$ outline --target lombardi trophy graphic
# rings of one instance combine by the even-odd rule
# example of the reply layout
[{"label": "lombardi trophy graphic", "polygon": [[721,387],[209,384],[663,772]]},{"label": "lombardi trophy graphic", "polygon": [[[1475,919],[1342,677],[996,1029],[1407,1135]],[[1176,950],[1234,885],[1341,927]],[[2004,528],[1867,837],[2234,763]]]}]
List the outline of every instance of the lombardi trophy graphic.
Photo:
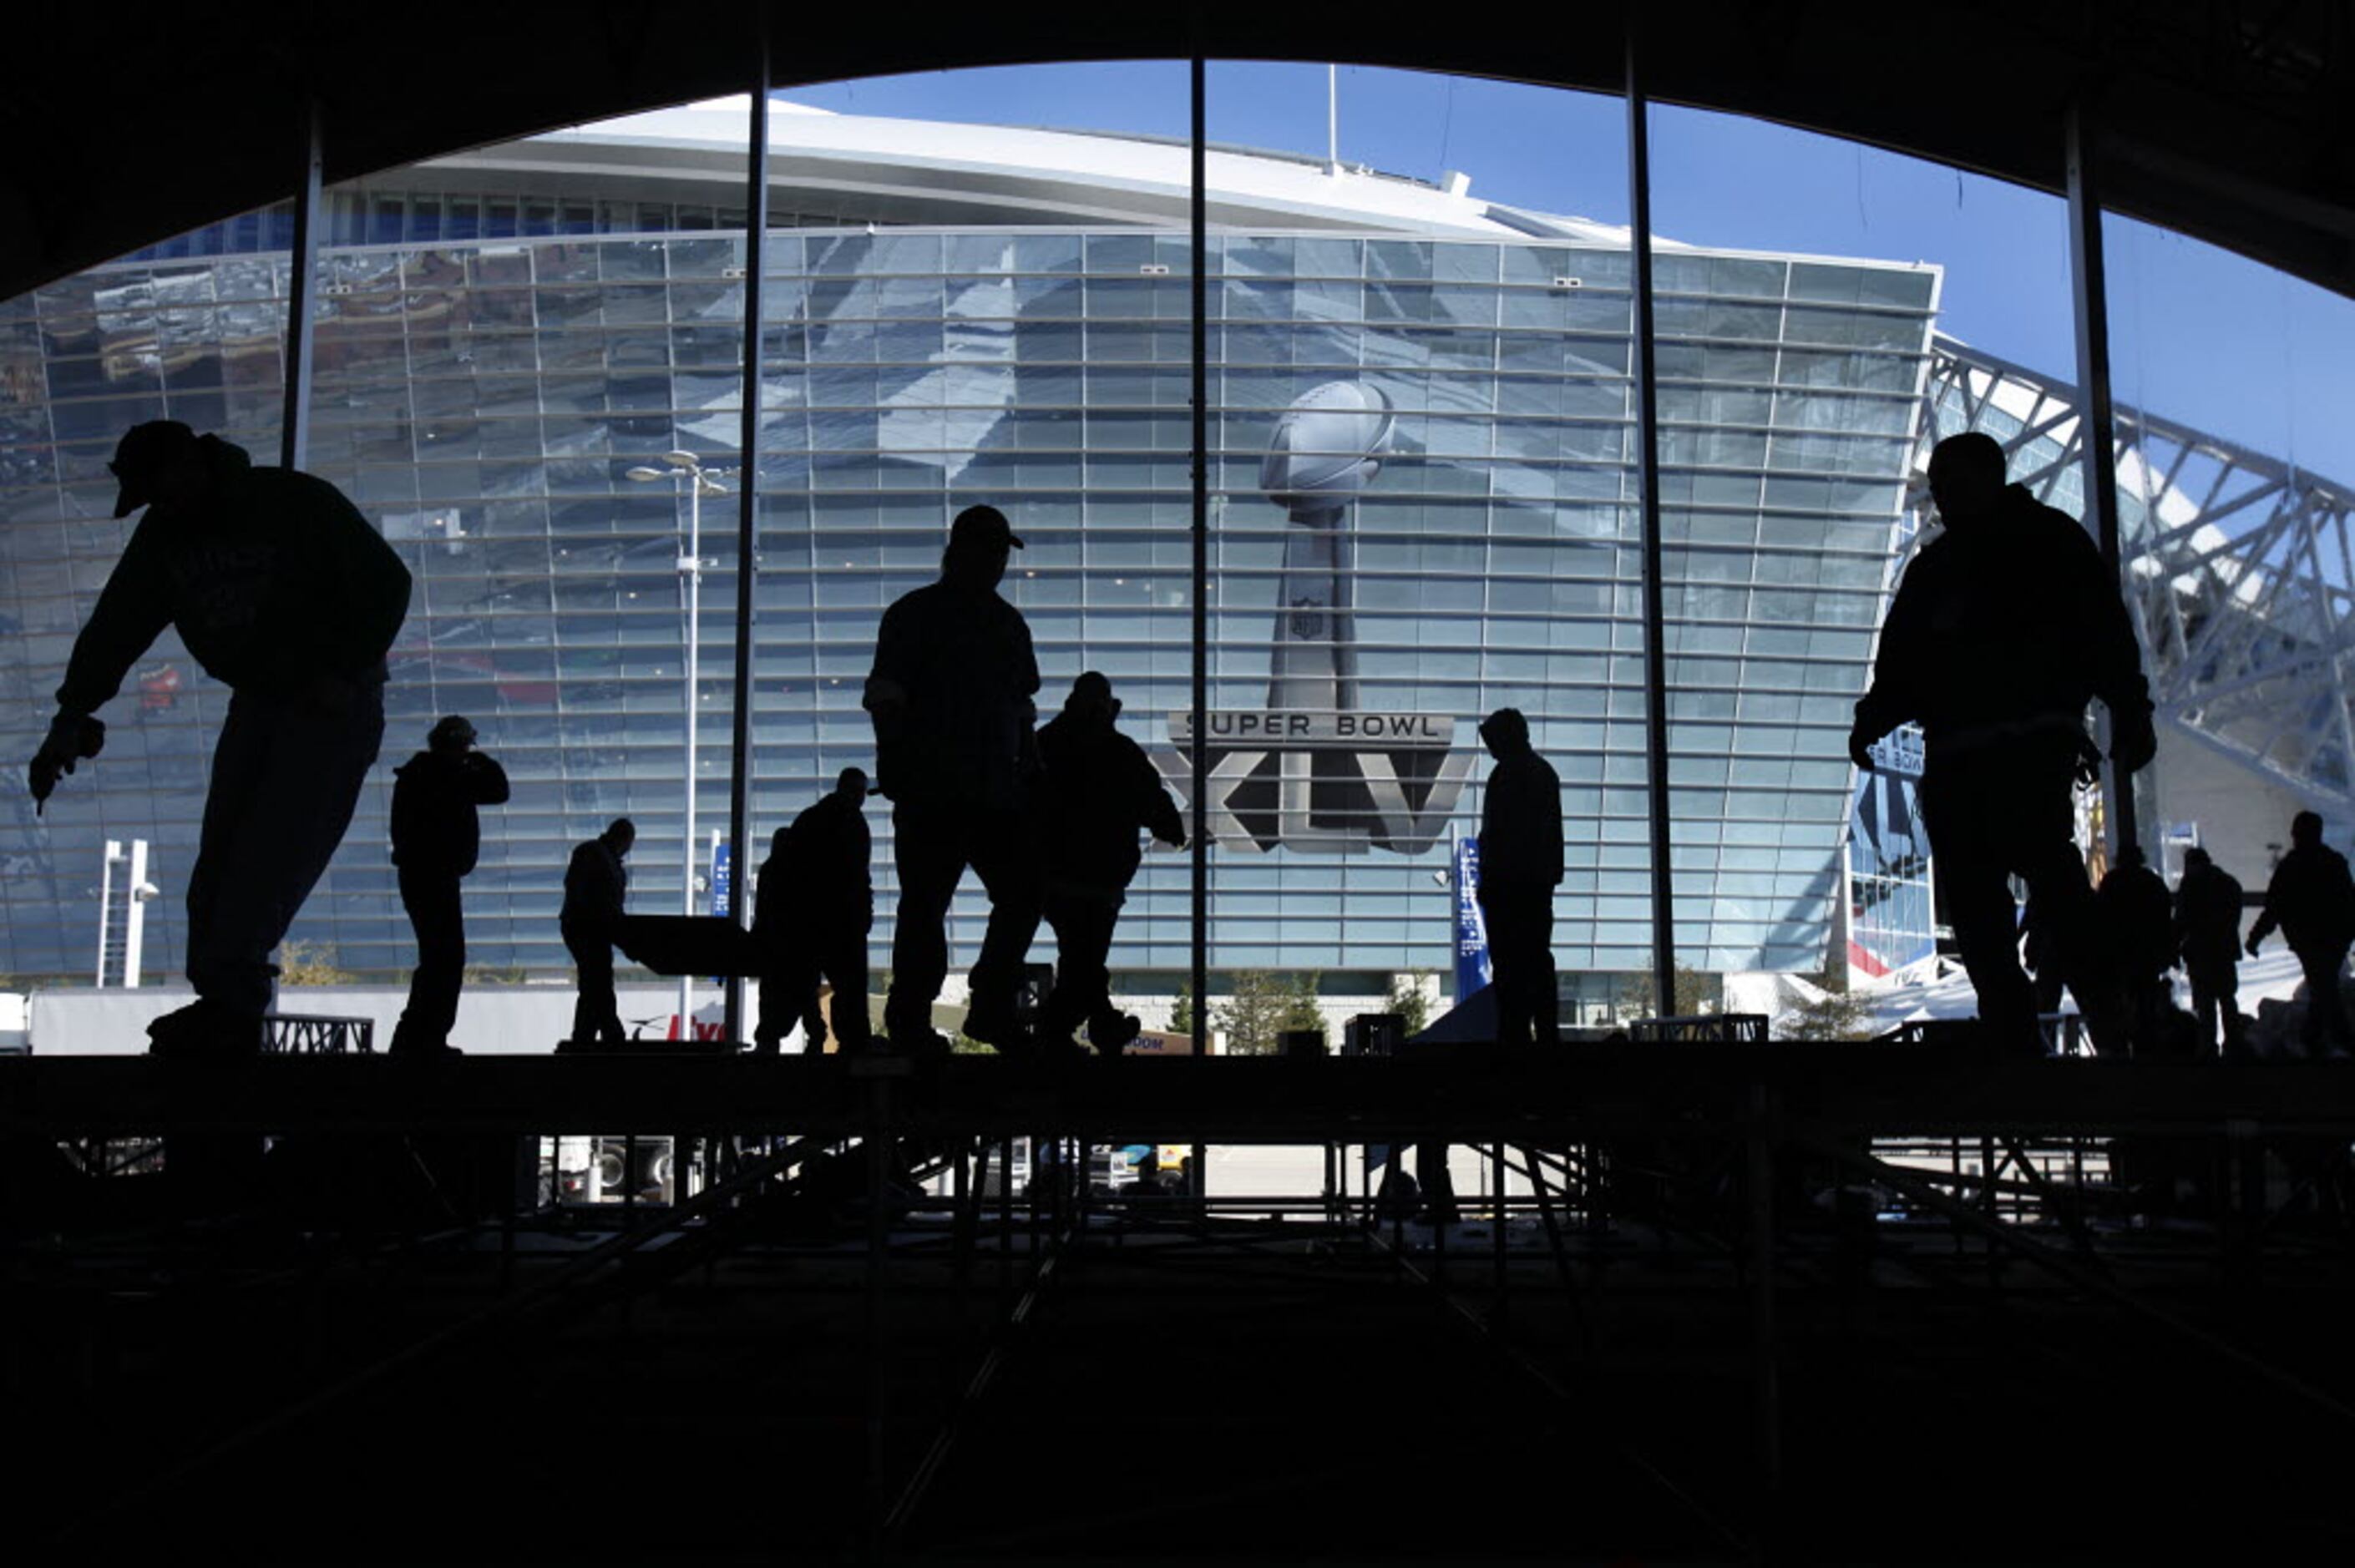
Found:
[{"label": "lombardi trophy graphic", "polygon": [[[1359,383],[1333,381],[1297,397],[1277,422],[1259,475],[1261,490],[1289,514],[1266,704],[1273,714],[1353,715],[1359,709],[1349,575],[1354,562],[1348,509],[1378,473],[1396,431],[1389,399],[1378,389]],[[1323,831],[1367,832],[1369,813],[1356,758],[1348,751],[1322,748],[1277,755],[1280,837],[1295,843]]]},{"label": "lombardi trophy graphic", "polygon": [[[1279,417],[1260,471],[1260,490],[1288,514],[1265,708],[1207,714],[1209,773],[1200,785],[1213,841],[1234,849],[1315,848],[1347,853],[1375,848],[1416,854],[1434,844],[1462,789],[1470,758],[1454,755],[1455,715],[1369,711],[1361,705],[1352,616],[1350,505],[1374,480],[1392,447],[1398,423],[1387,397],[1372,387],[1352,381],[1322,384],[1295,399]],[[1160,760],[1174,782],[1191,791],[1185,770],[1195,715],[1179,712],[1169,718],[1170,750]]]}]

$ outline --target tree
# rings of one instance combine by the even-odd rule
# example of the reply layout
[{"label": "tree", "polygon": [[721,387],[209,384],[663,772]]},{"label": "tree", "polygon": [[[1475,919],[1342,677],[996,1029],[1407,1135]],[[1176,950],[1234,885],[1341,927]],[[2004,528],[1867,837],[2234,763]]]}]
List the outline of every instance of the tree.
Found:
[{"label": "tree", "polygon": [[1828,991],[1817,999],[1787,1010],[1781,1020],[1785,1038],[1798,1041],[1856,1041],[1864,1035],[1870,1011],[1865,999],[1857,995]]},{"label": "tree", "polygon": [[1319,971],[1295,971],[1282,980],[1284,998],[1278,1022],[1279,1033],[1295,1031],[1312,1031],[1323,1035],[1326,1029],[1325,1018],[1317,1001],[1321,975]]},{"label": "tree", "polygon": [[1232,1054],[1263,1054],[1274,1053],[1280,1045],[1280,1033],[1295,998],[1285,978],[1266,969],[1238,970],[1232,977],[1231,991],[1226,1001],[1212,1011],[1212,1022],[1227,1035],[1227,1051]]},{"label": "tree", "polygon": [[1427,986],[1435,972],[1428,969],[1414,969],[1393,974],[1386,998],[1386,1011],[1401,1015],[1403,1021],[1403,1032],[1409,1038],[1420,1033],[1429,1024],[1430,1001]]},{"label": "tree", "polygon": [[1194,1001],[1189,981],[1180,980],[1178,985],[1168,1024],[1168,1033],[1190,1036],[1194,1028]]},{"label": "tree", "polygon": [[[1718,1011],[1721,1003],[1721,989],[1717,976],[1700,973],[1680,963],[1676,966],[1675,1005],[1666,1016],[1690,1017]],[[1652,973],[1648,970],[1622,977],[1617,987],[1617,1009],[1624,1018],[1662,1017],[1655,1003],[1656,988]]]},{"label": "tree", "polygon": [[280,980],[288,986],[323,986],[352,983],[356,977],[339,966],[337,950],[330,945],[303,941],[290,941],[282,946],[279,956]]}]

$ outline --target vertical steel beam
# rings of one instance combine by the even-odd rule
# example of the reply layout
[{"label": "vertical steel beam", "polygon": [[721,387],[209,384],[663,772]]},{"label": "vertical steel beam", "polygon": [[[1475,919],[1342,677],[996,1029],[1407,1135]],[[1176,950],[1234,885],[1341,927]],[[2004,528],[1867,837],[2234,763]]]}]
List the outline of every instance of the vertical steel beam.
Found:
[{"label": "vertical steel beam", "polygon": [[[2080,440],[2086,505],[2111,584],[2122,589],[2115,426],[2111,385],[2106,286],[2098,177],[2098,128],[2081,94],[2071,101],[2064,124],[2073,292],[2081,418]],[[2109,804],[2106,818],[2112,863],[2138,842],[2132,779],[2111,760],[2103,769]],[[2104,751],[2109,753],[2111,726],[2105,717],[2103,731]]]},{"label": "vertical steel beam", "polygon": [[323,187],[323,150],[320,111],[316,98],[306,88],[301,103],[299,131],[302,154],[297,169],[290,266],[281,434],[281,467],[299,470],[306,461],[309,408],[313,375],[314,303],[316,295],[317,222]]},{"label": "vertical steel beam", "polygon": [[[1190,984],[1192,995],[1192,1050],[1198,1060],[1209,1051],[1208,946],[1209,895],[1208,779],[1209,688],[1208,683],[1209,483],[1206,144],[1206,62],[1199,49],[1191,56],[1189,73],[1191,405],[1192,423],[1190,696],[1193,715],[1189,735],[1190,806]],[[1197,1194],[1205,1175],[1199,1149],[1193,1176]]]},{"label": "vertical steel beam", "polygon": [[[765,232],[768,226],[769,27],[766,0],[756,0],[755,56],[748,129],[746,189],[747,236],[741,356],[741,418],[729,825],[730,895],[729,918],[740,928],[745,925],[750,886],[749,795],[752,758],[753,660],[762,386],[761,369]],[[744,979],[731,975],[724,987],[723,1033],[730,1042],[743,1038]]]},{"label": "vertical steel beam", "polygon": [[1666,695],[1662,532],[1657,445],[1657,371],[1648,146],[1648,106],[1639,69],[1637,26],[1632,11],[1627,24],[1625,66],[1631,224],[1637,453],[1641,515],[1646,756],[1656,1012],[1664,1017],[1677,1012]]}]

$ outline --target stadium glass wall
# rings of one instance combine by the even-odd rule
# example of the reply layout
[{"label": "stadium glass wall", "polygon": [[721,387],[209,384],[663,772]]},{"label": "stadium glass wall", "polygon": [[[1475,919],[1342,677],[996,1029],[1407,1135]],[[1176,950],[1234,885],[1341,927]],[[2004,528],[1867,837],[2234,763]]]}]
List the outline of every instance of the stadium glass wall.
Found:
[{"label": "stadium glass wall", "polygon": [[[1650,950],[1627,252],[1554,244],[1231,233],[1211,237],[1213,715],[1264,710],[1284,583],[1285,513],[1259,491],[1259,466],[1279,414],[1300,395],[1337,381],[1373,387],[1397,416],[1391,450],[1348,519],[1359,711],[1412,727],[1423,773],[1387,827],[1353,794],[1296,832],[1237,814],[1212,854],[1211,966],[1387,970],[1449,964],[1449,842],[1477,823],[1480,715],[1518,705],[1562,777],[1571,848],[1556,944],[1565,971],[1641,971]],[[562,966],[553,919],[567,847],[621,813],[639,822],[634,906],[675,910],[680,898],[683,493],[625,475],[684,447],[736,488],[745,243],[741,233],[565,233],[554,203],[545,232],[336,248],[323,253],[309,466],[352,494],[416,574],[411,616],[394,654],[386,755],[344,848],[293,932],[357,972],[396,972],[411,960],[384,842],[391,772],[442,712],[472,715],[516,781],[469,886],[470,956],[495,968]],[[1034,629],[1050,710],[1082,668],[1113,676],[1132,732],[1178,780],[1188,665],[1188,244],[1182,233],[803,228],[766,236],[752,825],[755,844],[872,746],[858,697],[881,608],[933,575],[948,517],[974,500],[1004,505],[1029,542],[1007,586]],[[1936,269],[1664,249],[1656,260],[1679,961],[1701,970],[1818,969],[1824,962],[1850,784],[1842,741],[1879,612],[1936,306]],[[0,306],[0,643],[11,644],[0,752],[30,755],[70,640],[124,539],[102,466],[123,427],[165,415],[223,431],[273,461],[288,267],[282,254],[170,257],[96,270]],[[93,965],[101,842],[144,836],[157,846],[148,972],[175,971],[210,740],[223,699],[167,635],[126,684],[108,755],[35,816],[14,794],[0,853],[0,971],[72,976]],[[705,502],[699,821],[726,821],[734,499]],[[1121,969],[1183,970],[1189,947],[1185,857],[1149,855],[1113,958]],[[978,941],[982,905],[969,889],[952,925],[961,963]],[[894,900],[879,830],[879,966]],[[626,226],[609,203],[582,223]]]}]

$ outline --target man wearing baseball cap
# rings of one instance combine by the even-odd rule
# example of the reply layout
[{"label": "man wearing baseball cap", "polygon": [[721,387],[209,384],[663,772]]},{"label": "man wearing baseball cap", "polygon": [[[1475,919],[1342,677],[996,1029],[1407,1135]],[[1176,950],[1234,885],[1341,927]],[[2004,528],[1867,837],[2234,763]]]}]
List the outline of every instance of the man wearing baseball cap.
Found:
[{"label": "man wearing baseball cap", "polygon": [[944,924],[957,885],[968,865],[979,875],[992,904],[982,950],[972,972],[967,1036],[1014,1053],[1032,1044],[1017,1020],[1016,1001],[1041,910],[1028,788],[1037,767],[1033,725],[1039,676],[1026,620],[996,590],[1012,551],[1024,546],[996,508],[975,504],[954,518],[939,580],[898,599],[885,612],[863,701],[876,728],[879,789],[894,802],[895,862],[901,890],[885,1022],[894,1050],[938,1051],[945,1044],[932,1029],[931,1009],[945,978],[948,957]]},{"label": "man wearing baseball cap", "polygon": [[397,768],[390,816],[390,847],[400,895],[417,940],[418,957],[406,1005],[392,1035],[389,1054],[408,1058],[455,1054],[447,1036],[454,1024],[465,961],[461,882],[475,866],[480,845],[479,806],[505,803],[510,788],[501,765],[476,748],[477,733],[469,720],[455,715],[441,718],[429,733],[426,747]]},{"label": "man wearing baseball cap", "polygon": [[410,576],[394,551],[332,484],[296,471],[253,467],[244,449],[171,419],[139,424],[123,436],[110,467],[119,484],[116,517],[146,507],[74,646],[48,733],[28,767],[30,789],[38,802],[102,744],[103,726],[93,716],[163,630],[175,627],[192,658],[232,693],[214,758],[197,861],[189,874],[186,969],[198,1001],[149,1026],[155,1052],[187,1057],[255,1054],[276,975],[269,959],[338,844],[381,739],[385,654],[406,616]]}]

